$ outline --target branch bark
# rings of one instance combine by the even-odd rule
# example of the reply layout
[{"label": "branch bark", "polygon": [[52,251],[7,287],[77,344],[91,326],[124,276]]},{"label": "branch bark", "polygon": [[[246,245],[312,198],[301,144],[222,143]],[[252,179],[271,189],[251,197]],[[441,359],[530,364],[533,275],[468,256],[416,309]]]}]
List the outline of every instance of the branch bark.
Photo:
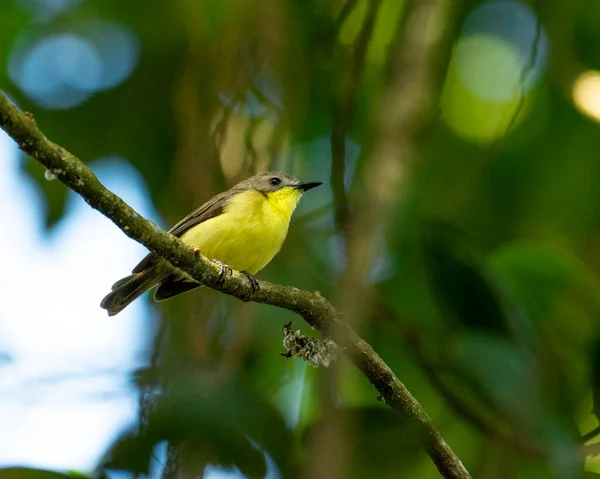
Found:
[{"label": "branch bark", "polygon": [[94,173],[77,158],[62,147],[48,140],[37,126],[31,114],[21,112],[0,91],[0,127],[14,139],[20,149],[34,158],[59,180],[82,197],[88,204],[114,222],[126,235],[145,246],[208,287],[236,297],[241,300],[267,304],[289,310],[301,316],[310,326],[334,340],[352,362],[369,380],[392,409],[408,417],[423,428],[427,438],[426,447],[428,453],[443,477],[457,479],[470,478],[468,472],[437,430],[419,403],[376,352],[349,327],[341,322],[339,314],[331,304],[317,292],[302,291],[296,288],[261,281],[259,290],[254,292],[246,277],[236,271],[220,285],[218,266],[140,215],[120,198],[103,186]]}]

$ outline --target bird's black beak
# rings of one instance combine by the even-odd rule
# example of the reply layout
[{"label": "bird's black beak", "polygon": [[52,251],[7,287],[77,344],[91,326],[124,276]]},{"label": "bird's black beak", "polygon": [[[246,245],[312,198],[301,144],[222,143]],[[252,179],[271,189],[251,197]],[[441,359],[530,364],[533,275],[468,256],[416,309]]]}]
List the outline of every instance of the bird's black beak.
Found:
[{"label": "bird's black beak", "polygon": [[303,192],[316,187],[322,184],[323,183],[318,181],[316,182],[299,182],[293,185],[293,188],[297,189]]}]

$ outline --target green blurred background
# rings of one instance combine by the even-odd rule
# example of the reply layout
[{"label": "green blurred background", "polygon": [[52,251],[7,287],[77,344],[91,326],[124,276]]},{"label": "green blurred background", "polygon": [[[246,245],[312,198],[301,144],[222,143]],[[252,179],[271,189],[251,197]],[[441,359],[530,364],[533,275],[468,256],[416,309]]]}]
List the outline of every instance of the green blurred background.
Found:
[{"label": "green blurred background", "polygon": [[[600,473],[599,447],[590,446],[600,406],[600,280],[600,128],[600,3],[580,0],[534,2],[495,0],[458,3],[446,25],[431,24],[421,34],[432,37],[449,27],[453,43],[429,124],[415,141],[418,147],[394,213],[379,234],[377,254],[367,279],[368,305],[357,327],[420,402],[471,473],[476,478],[590,477]],[[307,194],[294,218],[285,246],[259,278],[321,292],[342,312],[340,285],[348,261],[346,224],[360,206],[380,122],[381,95],[388,85],[408,2],[398,1],[189,0],[133,2],[108,0],[4,0],[0,16],[0,87],[23,109],[32,112],[45,134],[89,164],[109,186],[120,180],[124,198],[135,176],[147,213],[166,228],[213,195],[260,170],[281,169],[303,179],[324,181],[324,186]],[[439,478],[414,427],[385,408],[366,379],[344,361],[331,371],[310,369],[297,360],[281,358],[282,325],[288,321],[310,334],[300,318],[280,309],[241,302],[212,291],[194,291],[162,304],[135,310],[139,353],[126,372],[140,407],[131,409],[129,422],[114,423],[113,435],[93,464],[110,478],[149,473],[152,477],[328,477]],[[42,167],[21,156],[18,180],[32,186],[32,202],[50,240],[63,223],[73,200],[63,185],[46,179]],[[78,321],[100,314],[97,304],[109,287],[72,277],[65,296],[84,294],[91,298]],[[92,277],[113,252],[102,248],[102,235],[115,234],[113,225],[105,219],[92,254],[99,262],[88,268],[84,251],[76,262]],[[4,465],[37,465],[23,439],[24,450],[3,459]],[[133,266],[143,253],[137,249],[124,258],[114,280]],[[7,331],[21,321],[17,314],[2,315],[0,329]],[[4,469],[0,477],[29,477],[24,469]],[[7,442],[22,430],[2,426]],[[374,14],[373,32],[364,38],[364,24]],[[118,318],[102,319],[104,328],[118,328]],[[131,241],[119,234],[117,249]],[[61,322],[59,313],[43,320]]]}]

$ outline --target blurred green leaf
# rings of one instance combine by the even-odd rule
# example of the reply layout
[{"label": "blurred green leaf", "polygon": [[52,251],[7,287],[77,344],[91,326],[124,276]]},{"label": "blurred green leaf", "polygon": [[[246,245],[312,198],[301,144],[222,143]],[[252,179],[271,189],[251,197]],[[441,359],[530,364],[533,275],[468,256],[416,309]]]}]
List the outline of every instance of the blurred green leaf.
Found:
[{"label": "blurred green leaf", "polygon": [[597,336],[592,344],[590,358],[590,377],[593,399],[593,412],[600,421],[600,336]]},{"label": "blurred green leaf", "polygon": [[153,448],[162,441],[168,441],[170,445],[180,445],[181,454],[193,461],[193,457],[202,457],[208,463],[218,464],[226,468],[236,467],[248,477],[257,478],[263,477],[266,472],[265,453],[269,454],[285,477],[294,477],[296,458],[291,434],[280,415],[274,408],[241,382],[230,381],[222,383],[196,377],[185,383],[175,383],[168,392],[160,395],[151,409],[145,426],[138,432],[134,430],[124,434],[109,451],[100,467],[104,469],[118,469],[138,473],[148,473]]},{"label": "blurred green leaf", "polygon": [[457,228],[445,223],[430,221],[423,226],[423,253],[431,289],[440,309],[449,319],[470,329],[506,334],[508,330],[505,309],[500,298],[498,285],[485,261],[480,254]]},{"label": "blurred green leaf", "polygon": [[567,295],[573,292],[578,288],[581,292],[582,298],[593,309],[599,306],[598,298],[599,284],[597,278],[576,258],[567,252],[554,251],[548,247],[526,243],[511,243],[499,248],[489,257],[490,265],[515,297],[526,307],[532,318],[543,320],[552,312],[552,308],[562,295]]},{"label": "blurred green leaf", "polygon": [[525,431],[532,429],[532,425],[537,420],[536,415],[540,410],[543,402],[542,391],[538,388],[539,378],[534,357],[515,342],[493,336],[478,334],[469,334],[457,340],[455,346],[456,369],[467,373],[475,382],[476,386],[475,390],[491,399],[497,409],[508,415],[514,426],[523,427]]},{"label": "blurred green leaf", "polygon": [[88,477],[77,473],[68,474],[33,468],[12,467],[10,468],[6,468],[0,469],[0,479],[75,479]]}]

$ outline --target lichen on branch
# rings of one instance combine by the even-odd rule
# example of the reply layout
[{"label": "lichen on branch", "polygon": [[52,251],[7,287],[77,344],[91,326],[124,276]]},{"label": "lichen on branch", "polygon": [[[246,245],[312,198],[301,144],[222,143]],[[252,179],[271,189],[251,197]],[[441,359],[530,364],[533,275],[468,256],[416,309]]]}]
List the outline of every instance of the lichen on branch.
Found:
[{"label": "lichen on branch", "polygon": [[338,359],[339,353],[339,348],[331,339],[327,338],[322,339],[312,338],[301,334],[300,330],[293,331],[292,326],[292,322],[287,322],[283,328],[284,334],[283,345],[287,352],[281,355],[287,358],[295,357],[305,361],[311,366],[317,368],[322,366],[327,368],[334,361]]}]

